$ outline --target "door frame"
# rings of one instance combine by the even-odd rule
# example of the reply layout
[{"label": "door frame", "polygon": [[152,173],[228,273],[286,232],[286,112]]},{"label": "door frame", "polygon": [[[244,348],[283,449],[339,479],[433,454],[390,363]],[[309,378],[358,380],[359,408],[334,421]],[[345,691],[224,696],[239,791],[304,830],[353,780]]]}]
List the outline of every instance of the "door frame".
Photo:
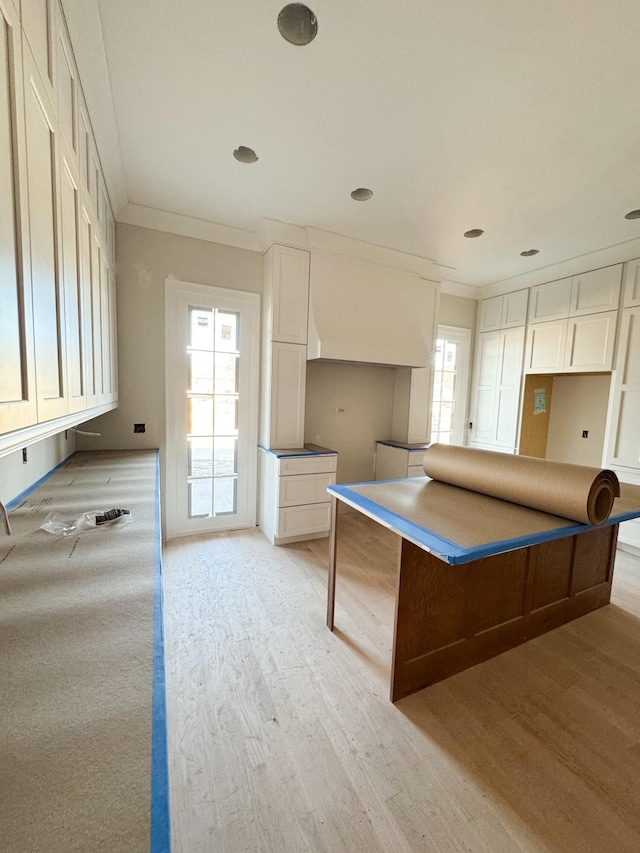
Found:
[{"label": "door frame", "polygon": [[[251,292],[182,281],[169,277],[165,281],[165,383],[166,539],[255,526],[257,503],[257,453],[259,408],[260,294]],[[223,516],[230,522],[224,525],[211,523],[211,518],[193,520],[186,530],[177,516],[178,508],[177,489],[182,485],[177,481],[180,475],[179,452],[179,395],[175,393],[180,381],[180,364],[175,355],[182,332],[178,327],[181,307],[199,302],[241,313],[241,348],[248,342],[248,349],[241,353],[241,359],[246,365],[246,387],[240,387],[241,398],[248,406],[244,436],[239,436],[245,451],[239,455],[244,461],[246,488],[237,515],[241,520],[234,523],[229,516]]]}]

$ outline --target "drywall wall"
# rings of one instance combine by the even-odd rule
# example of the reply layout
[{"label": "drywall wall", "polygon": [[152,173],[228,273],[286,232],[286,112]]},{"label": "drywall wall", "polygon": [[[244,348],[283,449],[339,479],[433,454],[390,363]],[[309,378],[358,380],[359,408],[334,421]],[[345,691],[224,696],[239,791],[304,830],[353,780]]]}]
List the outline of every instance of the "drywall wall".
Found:
[{"label": "drywall wall", "polygon": [[75,451],[76,443],[75,433],[68,431],[47,438],[27,447],[27,462],[24,464],[21,449],[4,457],[0,458],[0,499],[6,504],[10,502],[40,479],[47,474]]},{"label": "drywall wall", "polygon": [[338,451],[337,482],[373,481],[375,444],[377,440],[389,438],[391,431],[395,368],[344,363],[312,362],[307,363],[306,411],[305,416],[305,440]]},{"label": "drywall wall", "polygon": [[[117,323],[119,408],[84,424],[83,428],[100,432],[100,438],[78,438],[78,449],[126,449],[161,448],[161,471],[165,471],[164,459],[165,439],[165,279],[169,277],[184,281],[232,289],[261,293],[263,276],[263,257],[260,253],[119,223],[116,231],[117,267]],[[133,433],[133,423],[144,423],[146,432],[139,434]]]},{"label": "drywall wall", "polygon": [[[550,413],[547,442],[546,459],[600,467],[602,460],[605,428],[611,375],[607,374],[554,376],[553,385],[553,400]],[[588,438],[582,438],[582,430],[588,430]]]},{"label": "drywall wall", "polygon": [[472,333],[471,348],[473,353],[473,336],[475,333],[478,301],[472,299],[441,293],[440,296],[438,324],[471,329]]}]

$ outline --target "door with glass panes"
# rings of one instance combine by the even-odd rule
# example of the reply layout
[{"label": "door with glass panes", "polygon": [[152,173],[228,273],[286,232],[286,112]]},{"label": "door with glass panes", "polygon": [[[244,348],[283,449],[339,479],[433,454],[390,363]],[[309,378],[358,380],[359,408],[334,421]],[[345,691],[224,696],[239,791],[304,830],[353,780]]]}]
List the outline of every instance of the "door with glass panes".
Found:
[{"label": "door with glass panes", "polygon": [[255,525],[256,497],[256,454],[258,405],[259,295],[250,293],[168,280],[166,286],[167,476],[166,484],[167,537],[250,526]]}]

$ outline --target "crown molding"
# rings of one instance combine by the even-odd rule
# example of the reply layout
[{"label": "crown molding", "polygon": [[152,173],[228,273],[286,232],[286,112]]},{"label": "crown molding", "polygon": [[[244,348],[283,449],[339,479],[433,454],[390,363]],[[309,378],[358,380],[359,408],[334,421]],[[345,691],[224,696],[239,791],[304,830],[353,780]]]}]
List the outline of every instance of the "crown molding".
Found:
[{"label": "crown molding", "polygon": [[442,294],[466,298],[476,300],[483,298],[481,295],[481,288],[479,287],[458,282],[449,280],[443,280],[441,287],[441,292]]}]

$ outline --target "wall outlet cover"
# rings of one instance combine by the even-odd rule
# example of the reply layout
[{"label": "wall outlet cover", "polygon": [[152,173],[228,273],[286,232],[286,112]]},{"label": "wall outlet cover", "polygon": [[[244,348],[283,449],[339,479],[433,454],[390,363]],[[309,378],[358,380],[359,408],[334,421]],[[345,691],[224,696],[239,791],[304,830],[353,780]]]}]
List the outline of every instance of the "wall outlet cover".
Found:
[{"label": "wall outlet cover", "polygon": [[143,423],[134,423],[134,433],[144,433],[145,431],[145,426],[147,426]]}]

